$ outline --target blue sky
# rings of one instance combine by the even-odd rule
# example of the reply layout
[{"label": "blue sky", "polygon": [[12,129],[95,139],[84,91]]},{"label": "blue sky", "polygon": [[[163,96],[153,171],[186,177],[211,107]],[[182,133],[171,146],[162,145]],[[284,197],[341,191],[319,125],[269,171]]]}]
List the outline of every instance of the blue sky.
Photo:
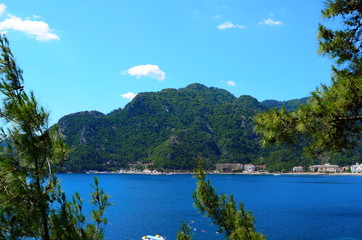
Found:
[{"label": "blue sky", "polygon": [[237,97],[241,95],[251,95],[261,101],[266,99],[287,100],[308,96],[319,84],[329,82],[331,61],[317,54],[318,41],[316,37],[323,1],[310,0],[129,0],[87,1],[11,0],[0,2],[0,31],[7,34],[11,48],[20,66],[24,71],[25,87],[34,91],[39,100],[51,113],[51,119],[53,123],[66,114],[88,110],[96,110],[106,113],[125,106],[136,93],[148,91],[159,91],[165,88],[181,88],[196,82],[209,86],[226,89]]}]

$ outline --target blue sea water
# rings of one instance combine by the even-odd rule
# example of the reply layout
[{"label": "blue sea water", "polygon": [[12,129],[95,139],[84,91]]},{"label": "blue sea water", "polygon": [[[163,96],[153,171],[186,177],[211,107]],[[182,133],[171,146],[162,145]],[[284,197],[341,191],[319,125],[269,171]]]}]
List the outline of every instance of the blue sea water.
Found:
[{"label": "blue sea water", "polygon": [[[257,230],[266,234],[269,240],[325,240],[362,240],[362,176],[326,176],[304,175],[283,175],[279,176],[267,175],[208,175],[207,178],[211,180],[218,193],[233,194],[237,202],[244,201],[246,209],[252,211],[255,218]],[[177,231],[182,221],[189,224],[195,240],[212,239],[224,239],[224,235],[216,233],[217,228],[211,225],[210,220],[202,216],[193,206],[192,192],[194,191],[196,180],[190,175],[139,175],[101,174],[98,177],[102,188],[112,196],[111,200],[112,206],[108,208],[107,215],[109,222],[106,228],[106,239],[113,240],[137,240],[146,235],[161,234],[171,240],[176,238]],[[95,175],[77,174],[59,174],[63,189],[70,195],[78,191],[84,200],[88,199],[92,190],[89,186],[92,182]]]}]

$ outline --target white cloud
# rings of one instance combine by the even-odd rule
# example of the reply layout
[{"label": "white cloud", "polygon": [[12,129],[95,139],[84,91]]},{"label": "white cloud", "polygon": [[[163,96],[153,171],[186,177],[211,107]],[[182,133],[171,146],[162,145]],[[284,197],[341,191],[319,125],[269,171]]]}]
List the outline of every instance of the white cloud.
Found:
[{"label": "white cloud", "polygon": [[122,98],[131,100],[138,94],[136,94],[132,92],[127,92],[129,93],[122,94],[120,95]]},{"label": "white cloud", "polygon": [[24,20],[18,17],[8,14],[8,19],[7,17],[4,21],[0,22],[0,31],[9,30],[15,30],[20,31],[25,33],[29,36],[34,38],[39,41],[56,40],[60,39],[57,35],[51,32],[52,30],[50,29],[48,24],[43,21],[38,21]]},{"label": "white cloud", "polygon": [[281,25],[284,23],[281,21],[275,21],[270,18],[267,19],[260,22],[259,23],[259,24],[263,25],[276,26]]},{"label": "white cloud", "polygon": [[[30,37],[32,37],[39,41],[56,40],[61,39],[56,34],[52,33],[52,31],[47,23],[43,21],[35,21],[27,19],[23,21],[23,19],[8,13],[6,19],[0,22],[0,32],[6,32],[9,30],[14,30],[22,32],[26,34]],[[0,4],[0,17],[6,12],[6,4]],[[40,17],[36,15],[33,15],[34,20]]]},{"label": "white cloud", "polygon": [[227,81],[227,85],[231,86],[235,86],[237,84],[233,81]]},{"label": "white cloud", "polygon": [[221,15],[216,15],[212,17],[215,19],[220,19],[221,17]]},{"label": "white cloud", "polygon": [[145,65],[141,65],[130,68],[126,71],[123,73],[133,76],[137,76],[135,77],[140,78],[144,76],[156,79],[159,81],[163,81],[166,77],[166,74],[156,65],[147,64]]},{"label": "white cloud", "polygon": [[235,28],[244,29],[245,27],[245,26],[237,24],[234,24],[230,21],[226,21],[228,22],[225,22],[217,26],[218,29],[222,29]]},{"label": "white cloud", "polygon": [[6,11],[6,5],[4,4],[0,4],[0,16],[2,16]]}]

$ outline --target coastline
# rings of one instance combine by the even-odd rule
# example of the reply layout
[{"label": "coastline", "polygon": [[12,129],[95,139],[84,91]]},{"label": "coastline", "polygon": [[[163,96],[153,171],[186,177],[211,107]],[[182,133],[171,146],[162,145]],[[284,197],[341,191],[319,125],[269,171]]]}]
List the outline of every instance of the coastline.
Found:
[{"label": "coastline", "polygon": [[[259,172],[216,172],[212,171],[210,172],[206,172],[207,175],[271,175],[275,176],[292,175],[299,175],[304,176],[302,175],[321,176],[325,175],[334,176],[362,176],[362,173],[333,173],[311,172],[291,172],[281,173]],[[185,171],[163,172],[148,172],[126,171],[99,171],[89,170],[91,171],[86,171],[83,173],[71,172],[67,172],[64,174],[126,174],[131,175],[129,174],[136,175],[191,175],[195,174],[191,171]]]}]

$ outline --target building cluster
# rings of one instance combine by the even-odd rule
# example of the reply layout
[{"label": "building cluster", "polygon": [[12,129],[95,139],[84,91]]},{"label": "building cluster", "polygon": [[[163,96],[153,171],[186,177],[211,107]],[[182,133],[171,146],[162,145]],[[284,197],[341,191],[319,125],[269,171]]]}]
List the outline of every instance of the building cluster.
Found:
[{"label": "building cluster", "polygon": [[239,164],[223,163],[219,163],[221,164],[216,164],[216,170],[219,172],[235,172],[252,173],[265,169],[266,169],[266,164],[262,165],[244,164]]},{"label": "building cluster", "polygon": [[[308,170],[310,171],[308,172],[325,173],[337,173],[344,172],[349,170],[353,173],[362,173],[362,164],[357,163],[357,164],[351,166],[339,167],[338,165],[334,165],[327,163],[326,164],[309,166]],[[266,169],[266,165],[241,164],[221,163],[220,164],[216,164],[216,170],[219,172],[234,172],[253,173],[257,171],[261,171]],[[293,172],[297,173],[301,173],[306,171],[305,170],[302,166],[296,166],[293,168]]]},{"label": "building cluster", "polygon": [[[325,173],[336,173],[345,172],[349,170],[350,170],[351,173],[362,173],[362,164],[358,164],[358,163],[349,167],[350,166],[339,167],[338,165],[334,165],[328,163],[321,165],[317,165],[309,166],[309,170],[310,172]],[[302,168],[301,166],[297,166],[293,168],[293,172],[304,172],[303,166]]]},{"label": "building cluster", "polygon": [[351,168],[351,172],[354,173],[362,173],[362,164],[360,164],[356,163],[356,165],[352,165]]}]

